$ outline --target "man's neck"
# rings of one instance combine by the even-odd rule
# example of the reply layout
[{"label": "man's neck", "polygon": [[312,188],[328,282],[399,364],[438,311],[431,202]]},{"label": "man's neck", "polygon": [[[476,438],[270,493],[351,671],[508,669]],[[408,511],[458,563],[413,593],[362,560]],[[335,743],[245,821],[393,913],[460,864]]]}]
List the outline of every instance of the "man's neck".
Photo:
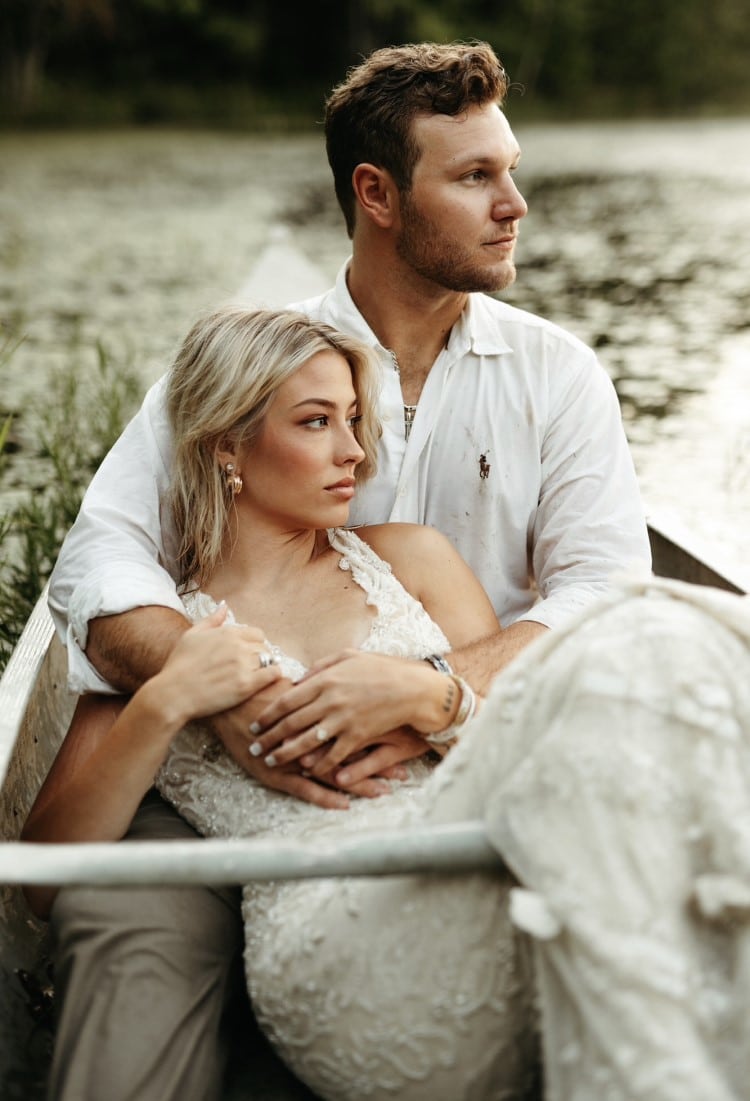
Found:
[{"label": "man's neck", "polygon": [[452,328],[462,313],[468,298],[467,294],[436,287],[398,265],[360,260],[355,252],[348,273],[348,287],[354,303],[382,345],[392,353],[399,371],[404,403],[416,404],[428,374],[441,351],[447,344]]}]

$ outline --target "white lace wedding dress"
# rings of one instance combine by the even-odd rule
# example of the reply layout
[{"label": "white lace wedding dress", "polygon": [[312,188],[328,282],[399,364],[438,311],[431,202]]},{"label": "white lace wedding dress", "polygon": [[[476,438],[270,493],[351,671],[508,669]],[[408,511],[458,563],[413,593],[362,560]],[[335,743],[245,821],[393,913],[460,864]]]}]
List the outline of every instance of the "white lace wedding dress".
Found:
[{"label": "white lace wedding dress", "polygon": [[[647,581],[620,592],[530,649],[499,678],[482,712],[439,768],[424,761],[411,763],[409,779],[378,800],[356,800],[347,812],[326,811],[259,786],[234,764],[205,729],[194,723],[177,736],[157,780],[160,790],[201,833],[213,836],[303,837],[324,842],[367,828],[483,818],[498,851],[532,894],[516,889],[509,873],[254,884],[244,889],[247,980],[258,1019],[286,1062],[320,1097],[334,1101],[519,1101],[537,1096],[536,1005],[541,1009],[546,1097],[554,1101],[741,1101],[750,1079],[750,933],[743,921],[750,909],[750,616],[741,601],[687,587]],[[417,657],[449,649],[442,632],[355,534],[336,530],[330,540],[377,613],[364,649]],[[199,619],[215,605],[199,593],[185,601],[190,615]],[[283,669],[294,679],[303,673],[300,664],[279,652]]]}]

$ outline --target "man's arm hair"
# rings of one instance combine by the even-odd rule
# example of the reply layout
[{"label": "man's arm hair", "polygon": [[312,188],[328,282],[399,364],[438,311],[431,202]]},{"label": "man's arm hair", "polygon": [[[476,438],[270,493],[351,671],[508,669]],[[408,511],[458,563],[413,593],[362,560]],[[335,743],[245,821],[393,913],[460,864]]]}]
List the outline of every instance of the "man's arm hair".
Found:
[{"label": "man's arm hair", "polygon": [[483,695],[487,693],[495,677],[532,642],[548,633],[549,628],[534,621],[521,620],[491,635],[453,651],[447,657],[453,669],[470,683],[474,689]]},{"label": "man's arm hair", "polygon": [[181,636],[190,626],[189,620],[174,609],[154,605],[135,608],[124,613],[96,618],[90,622],[86,654],[101,676],[119,691],[129,693],[136,691],[146,680],[160,671],[173,647]]}]

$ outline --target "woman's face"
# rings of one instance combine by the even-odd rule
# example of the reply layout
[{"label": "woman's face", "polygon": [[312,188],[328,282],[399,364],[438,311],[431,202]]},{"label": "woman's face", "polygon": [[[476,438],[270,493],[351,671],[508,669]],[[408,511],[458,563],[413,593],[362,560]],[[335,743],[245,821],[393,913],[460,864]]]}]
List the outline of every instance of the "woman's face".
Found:
[{"label": "woman's face", "polygon": [[258,438],[238,453],[236,463],[243,479],[243,490],[235,500],[240,515],[252,516],[255,523],[262,520],[283,530],[316,529],[344,524],[348,518],[350,502],[354,493],[354,470],[365,454],[356,439],[354,429],[359,414],[350,365],[340,353],[331,350],[317,353],[280,386],[266,414]]}]

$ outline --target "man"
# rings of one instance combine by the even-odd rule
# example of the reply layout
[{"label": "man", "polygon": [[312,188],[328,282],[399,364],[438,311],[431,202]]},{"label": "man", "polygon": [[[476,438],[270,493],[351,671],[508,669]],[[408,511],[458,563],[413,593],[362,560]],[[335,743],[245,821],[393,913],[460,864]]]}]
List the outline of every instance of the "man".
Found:
[{"label": "man", "polygon": [[[521,153],[501,107],[507,78],[489,45],[418,45],[376,51],[336,88],[327,103],[326,139],[335,185],[352,241],[352,257],[331,292],[298,307],[366,341],[383,364],[382,435],[379,474],[355,503],[353,522],[405,520],[435,525],[449,536],[482,580],[504,629],[450,658],[451,665],[481,691],[520,650],[604,590],[613,571],[649,554],[643,514],[613,387],[591,351],[558,327],[477,293],[507,288],[515,277],[514,249],[526,205],[512,178]],[[169,442],[161,384],[157,384],[95,478],[51,580],[51,606],[60,630],[66,633],[75,688],[129,691],[158,670],[186,624],[172,579],[172,536],[161,510],[169,479]],[[233,758],[261,782],[328,807],[346,806],[344,793],[291,769],[272,769],[248,753],[248,726],[258,713],[247,706],[214,718],[214,728]],[[179,1093],[176,1052],[184,1041],[185,1015],[169,1009],[169,951],[180,959],[180,974],[189,988],[192,949],[171,946],[160,970],[163,999],[156,1097]],[[411,753],[390,732],[382,731],[371,755],[339,772],[335,781],[347,790],[367,794],[374,775]],[[189,1037],[209,1081],[215,1032],[225,981],[210,983],[202,960],[203,1016]],[[74,891],[60,893],[58,935],[70,960],[79,903]],[[228,904],[225,897],[204,918],[199,938],[206,949],[219,943]],[[121,920],[122,898],[98,893],[92,929],[107,928],[113,907]],[[91,1027],[79,1010],[86,996],[79,984],[75,1037],[62,1021],[63,1046],[69,1053]],[[187,830],[165,809],[162,824],[135,822],[141,837]],[[159,892],[148,893],[151,926],[170,926],[170,899],[158,917]],[[124,967],[133,959],[138,914],[120,943]],[[293,724],[296,688],[272,705]],[[335,668],[316,675],[322,693],[337,675]],[[103,959],[80,952],[91,972]],[[60,1071],[58,1097],[73,1086]],[[151,998],[147,970],[143,996]],[[100,1095],[116,1097],[107,1083]],[[141,1058],[153,1036],[144,1036]]]}]

